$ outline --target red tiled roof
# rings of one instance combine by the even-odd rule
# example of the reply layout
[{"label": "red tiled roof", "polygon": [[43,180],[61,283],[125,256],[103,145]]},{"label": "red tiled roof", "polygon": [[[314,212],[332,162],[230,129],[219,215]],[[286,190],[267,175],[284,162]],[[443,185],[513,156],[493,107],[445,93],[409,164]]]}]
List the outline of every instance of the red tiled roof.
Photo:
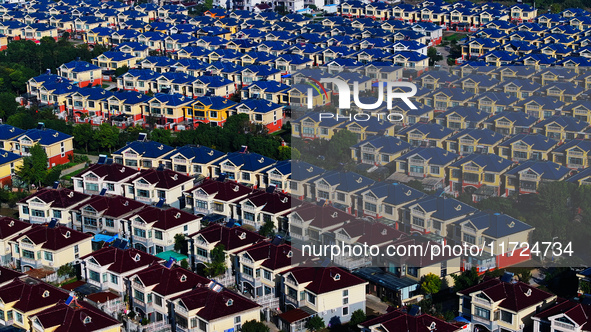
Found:
[{"label": "red tiled roof", "polygon": [[257,207],[263,206],[262,211],[272,214],[277,214],[288,210],[292,208],[291,200],[291,196],[281,193],[273,192],[275,193],[269,193],[262,191],[256,191],[246,197],[245,200],[249,200],[251,202]]},{"label": "red tiled roof", "polygon": [[354,219],[355,217],[343,211],[332,206],[319,206],[315,204],[305,204],[298,207],[294,210],[304,221],[311,221],[310,226],[312,226],[321,229],[328,228],[340,225],[347,221]]},{"label": "red tiled roof", "polygon": [[193,178],[181,173],[176,172],[171,170],[163,170],[145,169],[141,170],[139,175],[126,182],[131,183],[141,178],[151,184],[155,184],[156,188],[164,189],[168,189],[173,188],[185,183],[193,180]]},{"label": "red tiled roof", "polygon": [[95,195],[89,200],[83,203],[75,208],[79,210],[89,205],[93,208],[98,212],[103,212],[103,215],[107,217],[119,218],[129,213],[139,209],[146,205],[142,203],[131,199],[126,198],[122,196],[105,196]]},{"label": "red tiled roof", "polygon": [[466,295],[479,291],[481,291],[494,302],[501,301],[499,307],[507,309],[516,312],[552,298],[554,295],[551,294],[529,285],[522,282],[503,282],[499,279],[488,279],[477,285],[467,288],[459,293]]},{"label": "red tiled roof", "polygon": [[23,275],[23,273],[8,269],[9,268],[1,267],[0,265],[0,284],[19,277]]},{"label": "red tiled roof", "polygon": [[591,306],[567,300],[561,298],[552,306],[536,315],[534,317],[546,320],[548,320],[548,317],[554,316],[559,314],[563,314],[581,327],[581,330],[588,330],[591,325]]},{"label": "red tiled roof", "polygon": [[390,226],[379,223],[373,223],[365,220],[355,219],[342,227],[351,238],[358,238],[355,242],[362,243],[366,243],[369,245],[383,245],[392,241],[407,237],[404,233]]},{"label": "red tiled roof", "polygon": [[[38,244],[43,243],[42,248],[52,250],[59,250],[76,243],[83,241],[83,240],[92,238],[92,235],[83,233],[63,226],[58,225],[53,228],[49,228],[47,224],[34,224],[31,229],[22,234],[18,239],[21,239],[25,236],[29,238],[33,243]],[[69,237],[67,237],[68,231],[69,233]]]},{"label": "red tiled roof", "polygon": [[[258,304],[244,297],[230,291],[224,290],[217,292],[206,287],[200,287],[177,297],[173,300],[179,299],[187,309],[190,310],[201,308],[196,314],[205,320],[209,321],[223,317],[233,317],[242,312],[260,307]],[[228,300],[232,300],[229,305]]]},{"label": "red tiled roof", "polygon": [[[14,308],[24,313],[41,308],[52,305],[61,300],[65,300],[68,298],[69,294],[63,290],[33,278],[27,277],[19,279],[15,283],[19,283],[23,286],[17,286],[11,289],[8,293],[15,293],[18,297],[18,301],[14,304]],[[3,291],[5,287],[1,287]]]},{"label": "red tiled roof", "polygon": [[[265,238],[257,233],[238,227],[229,228],[218,224],[213,224],[190,236],[193,237],[200,235],[204,237],[209,243],[216,243],[224,245],[225,250],[231,250],[260,242],[265,240]],[[244,234],[243,238],[240,237]]]},{"label": "red tiled roof", "polygon": [[[328,267],[324,268],[320,267],[297,267],[287,271],[292,273],[297,282],[300,283],[311,282],[304,288],[316,294],[321,294],[366,283],[364,280],[338,267]],[[340,276],[337,278],[337,274]]]},{"label": "red tiled roof", "polygon": [[310,316],[310,314],[298,308],[296,308],[283,313],[277,316],[284,321],[285,321],[290,324],[301,320],[306,318]]},{"label": "red tiled roof", "polygon": [[0,239],[6,239],[26,229],[32,225],[26,222],[11,218],[7,217],[0,217]]},{"label": "red tiled roof", "polygon": [[276,245],[269,242],[261,242],[245,250],[255,261],[264,260],[261,265],[273,271],[279,269],[291,266],[292,264],[292,257],[288,257],[288,253],[296,251],[289,245],[287,244]]},{"label": "red tiled roof", "polygon": [[99,292],[101,293],[96,293],[88,295],[86,298],[90,301],[94,302],[98,304],[107,302],[120,297],[120,296],[111,292]]},{"label": "red tiled roof", "polygon": [[236,183],[229,181],[223,182],[207,179],[200,184],[196,186],[189,190],[189,192],[193,192],[200,188],[210,195],[215,194],[214,199],[225,202],[233,200],[243,196],[247,195],[253,191],[253,189],[238,183]]},{"label": "red tiled roof", "polygon": [[90,197],[91,196],[68,189],[63,188],[61,189],[42,189],[31,195],[19,201],[19,203],[25,203],[30,199],[34,197],[38,198],[42,201],[46,203],[53,202],[50,207],[59,208],[64,208],[72,206],[77,204]]},{"label": "red tiled roof", "polygon": [[[434,331],[441,332],[451,332],[458,331],[460,328],[444,321],[426,314],[416,316],[412,316],[397,310],[398,311],[393,311],[367,321],[361,324],[366,327],[373,326],[379,324],[383,327],[386,332],[396,332],[400,331],[411,332],[430,332]],[[432,323],[435,323],[434,328],[436,329],[431,329]]]},{"label": "red tiled roof", "polygon": [[[160,264],[156,264],[136,273],[136,275],[146,287],[152,285],[156,285],[153,289],[153,291],[163,296],[171,295],[182,291],[189,290],[197,286],[207,285],[211,280],[177,266],[175,266],[169,269]],[[185,276],[185,280],[181,282],[183,274]]]},{"label": "red tiled roof", "polygon": [[61,288],[68,291],[71,291],[81,286],[86,284],[86,282],[80,280],[78,281],[77,281],[63,285]]},{"label": "red tiled roof", "polygon": [[[120,274],[140,268],[145,267],[157,262],[162,262],[163,260],[157,257],[133,248],[123,250],[111,247],[106,247],[100,249],[85,256],[81,259],[92,257],[102,266],[110,265],[109,266],[108,270]],[[140,258],[136,261],[136,257]]]},{"label": "red tiled roof", "polygon": [[134,215],[139,217],[147,223],[154,223],[152,227],[163,230],[166,230],[180,226],[189,223],[199,223],[200,218],[194,215],[175,208],[170,208],[165,210],[150,206],[146,206]]},{"label": "red tiled roof", "polygon": [[126,166],[119,164],[112,163],[114,164],[93,164],[83,172],[75,177],[83,177],[91,172],[95,174],[106,181],[114,182],[118,182],[123,180],[131,176],[135,175],[139,173],[136,169]]},{"label": "red tiled roof", "polygon": [[121,325],[121,323],[107,315],[98,309],[83,301],[77,301],[67,306],[63,301],[60,301],[53,306],[40,312],[35,315],[41,324],[45,329],[49,329],[53,327],[58,327],[53,331],[58,332],[66,332],[75,331],[80,332],[105,330],[106,329]]}]

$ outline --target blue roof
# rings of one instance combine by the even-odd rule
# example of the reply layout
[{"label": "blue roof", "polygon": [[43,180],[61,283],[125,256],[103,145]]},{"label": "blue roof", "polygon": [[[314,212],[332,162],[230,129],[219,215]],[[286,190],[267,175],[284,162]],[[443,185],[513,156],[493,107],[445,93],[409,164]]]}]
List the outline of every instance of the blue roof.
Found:
[{"label": "blue roof", "polygon": [[538,123],[533,127],[538,128],[543,128],[548,125],[554,123],[564,128],[565,131],[581,132],[589,127],[589,123],[573,117],[569,116],[552,116],[545,119]]},{"label": "blue roof", "polygon": [[516,142],[521,141],[530,146],[533,150],[544,151],[548,150],[552,148],[559,143],[555,140],[539,134],[530,135],[528,134],[519,134],[513,136],[506,141],[499,145],[505,147],[511,146],[511,144]]},{"label": "blue roof", "polygon": [[112,153],[115,155],[121,155],[125,150],[130,149],[134,151],[141,156],[147,158],[155,158],[163,156],[169,153],[175,149],[171,147],[157,142],[152,141],[144,142],[134,141],[129,143],[124,147]]},{"label": "blue roof", "polygon": [[216,164],[220,165],[229,161],[235,166],[239,167],[243,171],[256,171],[264,168],[276,163],[276,160],[261,155],[256,153],[246,153],[232,152],[234,153],[229,153]]},{"label": "blue roof", "polygon": [[482,129],[464,129],[450,137],[449,140],[454,140],[462,138],[460,137],[468,136],[475,140],[478,144],[482,144],[493,145],[503,140],[504,136],[501,134],[486,128]]},{"label": "blue roof", "polygon": [[515,175],[522,171],[529,169],[534,172],[541,176],[542,179],[551,180],[560,180],[572,171],[568,168],[550,161],[526,161],[521,164],[508,171],[506,174]]},{"label": "blue roof", "polygon": [[67,139],[72,138],[72,136],[62,133],[52,129],[29,129],[23,133],[19,136],[13,139],[14,142],[25,136],[36,143],[43,145],[51,145],[62,141]]},{"label": "blue roof", "polygon": [[283,108],[284,106],[275,103],[262,99],[245,99],[236,107],[241,107],[239,106],[243,105],[247,107],[256,113],[267,113],[275,110],[279,108]]},{"label": "blue roof", "polygon": [[271,93],[275,92],[286,91],[290,89],[290,86],[283,83],[281,83],[274,81],[255,81],[244,88],[244,90],[248,90],[253,87],[258,87],[259,89],[264,90]]},{"label": "blue roof", "polygon": [[488,211],[482,211],[458,221],[454,224],[459,224],[468,221],[474,225],[477,230],[484,230],[483,234],[497,239],[528,230],[533,230],[533,227],[517,219],[505,214],[499,213],[495,213]]},{"label": "blue roof", "polygon": [[327,171],[315,165],[303,161],[295,160],[291,162],[291,178],[294,180],[303,180],[317,176],[322,174]]},{"label": "blue roof", "polygon": [[501,119],[505,119],[514,124],[514,126],[521,127],[529,127],[536,123],[538,119],[523,112],[504,111],[499,113],[498,113],[487,120],[487,122],[494,123],[494,121]]},{"label": "blue roof", "polygon": [[443,221],[452,219],[478,211],[477,209],[455,199],[437,195],[431,195],[418,200],[416,203],[427,213],[432,212],[431,218],[435,218]]},{"label": "blue roof", "polygon": [[319,179],[323,179],[325,181],[331,186],[336,186],[336,190],[350,193],[358,190],[364,187],[372,185],[376,182],[371,179],[353,172],[345,172],[331,171],[320,176]]},{"label": "blue roof", "polygon": [[198,103],[198,102],[210,107],[213,110],[218,110],[225,109],[229,107],[234,109],[234,107],[239,104],[235,102],[225,98],[218,96],[204,96],[194,99],[194,100],[193,104]]},{"label": "blue roof", "polygon": [[22,158],[23,157],[19,155],[2,149],[0,149],[0,165],[2,165],[13,162],[17,160]]},{"label": "blue roof", "polygon": [[[130,59],[136,57],[130,53],[126,53],[117,51],[107,51],[103,53],[104,56],[113,61],[121,61]],[[94,59],[98,59],[98,56],[97,58]]]},{"label": "blue roof", "polygon": [[123,101],[124,104],[128,104],[131,105],[141,103],[147,103],[152,97],[142,93],[130,90],[121,90],[123,91],[118,91],[113,93],[113,97],[117,98],[119,100]]},{"label": "blue roof", "polygon": [[180,154],[186,158],[190,160],[191,163],[206,164],[224,156],[225,154],[219,151],[204,146],[186,145],[187,146],[180,147],[173,151],[164,158],[167,159],[171,159],[175,155]]},{"label": "blue roof", "polygon": [[428,138],[437,139],[441,139],[446,137],[453,133],[453,130],[438,124],[432,123],[419,123],[412,125],[403,129],[396,134],[399,135],[405,135],[413,131],[417,130],[422,133],[427,135]]},{"label": "blue roof", "polygon": [[426,160],[427,160],[430,165],[445,165],[453,161],[459,157],[457,154],[450,152],[438,147],[418,147],[403,155],[395,160],[406,160],[416,155],[417,155]]},{"label": "blue roof", "polygon": [[0,141],[8,140],[20,135],[21,134],[25,132],[25,130],[6,124],[0,124]]},{"label": "blue roof", "polygon": [[506,159],[494,154],[478,154],[474,153],[466,156],[451,164],[450,166],[455,167],[460,167],[465,164],[470,163],[474,163],[474,164],[484,168],[485,171],[490,172],[502,172],[514,164],[511,160]]},{"label": "blue roof", "polygon": [[385,197],[382,203],[388,203],[394,205],[399,205],[407,203],[421,198],[427,195],[423,192],[403,184],[397,183],[392,183],[378,182],[378,183],[368,188],[373,194],[379,198]]},{"label": "blue roof", "polygon": [[385,153],[394,154],[407,149],[410,149],[411,147],[410,143],[404,141],[397,137],[387,136],[373,136],[352,146],[357,148],[368,144],[372,146],[377,150],[379,149],[380,153]]},{"label": "blue roof", "polygon": [[101,68],[93,64],[89,63],[85,61],[70,61],[72,62],[65,63],[62,65],[69,69],[72,69],[72,72],[83,72],[91,70],[97,70]]},{"label": "blue roof", "polygon": [[193,101],[193,99],[180,94],[174,94],[156,93],[153,97],[161,103],[165,104],[168,106],[179,106],[187,104]]}]

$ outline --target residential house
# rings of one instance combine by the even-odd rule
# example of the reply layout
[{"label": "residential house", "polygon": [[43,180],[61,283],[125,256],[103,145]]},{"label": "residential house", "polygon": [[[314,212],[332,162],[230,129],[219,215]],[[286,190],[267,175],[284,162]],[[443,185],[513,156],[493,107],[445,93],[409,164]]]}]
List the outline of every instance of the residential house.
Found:
[{"label": "residential house", "polygon": [[20,169],[23,165],[23,158],[21,155],[4,150],[0,149],[0,187],[8,186],[12,186],[12,178],[16,171]]},{"label": "residential house", "polygon": [[531,226],[513,217],[500,213],[496,213],[489,211],[484,211],[472,215],[456,222],[454,226],[455,230],[450,237],[455,243],[463,245],[473,245],[482,246],[483,252],[477,256],[466,257],[462,267],[465,271],[475,267],[478,273],[480,273],[498,268],[503,268],[523,262],[531,259],[531,250],[535,248],[526,248],[522,246],[518,248],[512,248],[506,244],[514,242],[525,243],[531,242],[534,227]]},{"label": "residential house", "polygon": [[74,185],[74,191],[92,195],[97,195],[104,190],[106,194],[115,195],[120,195],[124,196],[125,183],[139,173],[136,169],[119,164],[114,164],[98,163],[93,165],[77,175],[72,177],[72,181]]},{"label": "residential house", "polygon": [[411,145],[397,137],[387,136],[373,136],[352,146],[351,149],[352,155],[352,159],[361,163],[385,166],[411,149]]},{"label": "residential house", "polygon": [[532,321],[532,317],[549,306],[556,298],[556,296],[522,282],[503,281],[496,279],[488,279],[478,284],[457,293],[460,298],[459,311],[460,315],[464,315],[474,323],[491,330],[496,330],[503,328],[509,331],[517,331],[522,330],[525,325],[529,325]]},{"label": "residential house", "polygon": [[43,188],[31,195],[17,202],[19,213],[19,219],[33,224],[42,223],[40,224],[48,223],[54,219],[58,220],[61,225],[67,225],[71,223],[71,211],[75,209],[78,205],[88,200],[92,197],[86,194],[74,191],[66,188],[52,189]]},{"label": "residential house", "polygon": [[79,87],[94,86],[102,86],[102,75],[101,68],[93,64],[83,61],[70,61],[72,62],[65,63],[58,68],[58,74],[63,77],[71,80],[75,84]]},{"label": "residential house", "polygon": [[55,270],[64,265],[73,262],[80,257],[92,252],[91,243],[92,236],[60,225],[35,224],[30,229],[9,241],[13,254],[13,262],[17,268],[24,272],[30,269],[44,267],[48,267]]},{"label": "residential house", "polygon": [[73,228],[85,233],[96,234],[117,234],[124,235],[129,232],[129,227],[128,217],[145,206],[143,203],[120,196],[115,196],[93,195],[90,199],[80,204],[72,209],[70,219],[72,220],[70,224]]},{"label": "residential house", "polygon": [[180,210],[175,208],[171,208],[164,210],[157,207],[146,206],[127,217],[131,222],[133,232],[130,234],[126,234],[131,246],[142,251],[155,255],[173,249],[175,244],[174,237],[179,234],[187,235],[200,230],[200,217]]},{"label": "residential house", "polygon": [[505,141],[498,146],[499,154],[501,156],[515,161],[534,160],[550,160],[550,152],[557,146],[559,142],[555,140],[539,134],[532,135],[518,134]]},{"label": "residential house", "polygon": [[505,193],[507,196],[517,192],[521,194],[536,193],[541,185],[545,182],[556,181],[561,181],[571,174],[571,169],[560,165],[550,161],[528,161],[524,162],[505,173]]},{"label": "residential house", "polygon": [[13,241],[16,237],[25,232],[31,229],[32,225],[26,222],[8,217],[0,217],[0,265],[5,266],[10,265],[13,261],[12,250],[12,246],[10,245],[10,241]]},{"label": "residential house", "polygon": [[68,163],[73,156],[73,136],[62,133],[52,129],[48,129],[43,127],[43,129],[30,129],[13,139],[12,138],[11,147],[7,150],[23,156],[30,156],[30,149],[37,144],[44,148],[48,158],[48,169],[58,165]]},{"label": "residential house", "polygon": [[[263,170],[276,162],[275,160],[256,153],[242,152],[233,152],[228,154],[217,162],[216,163],[214,174],[217,175],[224,174],[227,179],[256,188],[265,184]],[[246,147],[244,147],[244,151],[246,151]]]},{"label": "residential house", "polygon": [[81,273],[88,284],[95,286],[104,291],[108,290],[120,295],[126,294],[127,290],[127,286],[125,283],[125,279],[143,269],[151,265],[161,263],[163,260],[151,255],[133,248],[123,249],[112,247],[104,247],[85,256],[80,258],[82,262],[81,269]]},{"label": "residential house", "polygon": [[137,176],[127,181],[125,192],[125,197],[131,198],[147,204],[163,204],[178,208],[184,208],[184,200],[183,191],[193,186],[193,178],[181,173],[166,169],[162,170],[149,169],[145,169],[140,171]]},{"label": "residential house", "polygon": [[365,288],[368,283],[360,278],[340,268],[334,267],[321,268],[311,267],[297,267],[282,273],[284,292],[284,312],[295,308],[307,307],[316,315],[320,316],[324,321],[332,324],[347,323],[351,318],[351,314],[357,310],[365,311]]},{"label": "residential house", "polygon": [[164,159],[169,153],[173,151],[172,147],[157,142],[149,141],[135,141],[129,143],[124,147],[112,153],[112,156],[115,163],[139,169],[149,169],[165,163]]},{"label": "residential house", "polygon": [[444,237],[448,236],[452,230],[449,229],[452,223],[478,211],[478,210],[466,204],[454,199],[443,196],[432,195],[424,197],[410,204],[406,205],[402,214],[402,218],[403,226],[412,233],[417,233],[421,234],[432,233]]}]

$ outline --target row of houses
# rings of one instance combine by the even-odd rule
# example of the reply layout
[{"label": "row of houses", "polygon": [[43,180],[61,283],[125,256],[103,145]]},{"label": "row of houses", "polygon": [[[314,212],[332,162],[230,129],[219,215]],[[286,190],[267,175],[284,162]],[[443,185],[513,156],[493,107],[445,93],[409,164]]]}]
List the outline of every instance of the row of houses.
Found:
[{"label": "row of houses", "polygon": [[55,130],[45,128],[41,122],[37,129],[24,130],[7,124],[0,124],[0,184],[10,186],[12,182],[12,176],[23,163],[23,157],[30,156],[30,150],[34,145],[39,144],[44,150],[48,157],[48,169],[61,164],[69,162],[73,157],[73,137]]}]

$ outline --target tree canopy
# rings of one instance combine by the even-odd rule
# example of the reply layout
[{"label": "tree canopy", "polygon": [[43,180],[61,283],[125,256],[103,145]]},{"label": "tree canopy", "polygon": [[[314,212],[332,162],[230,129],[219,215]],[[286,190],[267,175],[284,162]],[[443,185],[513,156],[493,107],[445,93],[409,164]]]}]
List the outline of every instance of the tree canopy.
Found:
[{"label": "tree canopy", "polygon": [[48,173],[48,158],[46,153],[43,147],[37,143],[29,149],[30,156],[26,156],[23,160],[23,165],[17,169],[16,174],[26,183],[30,185],[36,185],[40,188],[45,179]]}]

